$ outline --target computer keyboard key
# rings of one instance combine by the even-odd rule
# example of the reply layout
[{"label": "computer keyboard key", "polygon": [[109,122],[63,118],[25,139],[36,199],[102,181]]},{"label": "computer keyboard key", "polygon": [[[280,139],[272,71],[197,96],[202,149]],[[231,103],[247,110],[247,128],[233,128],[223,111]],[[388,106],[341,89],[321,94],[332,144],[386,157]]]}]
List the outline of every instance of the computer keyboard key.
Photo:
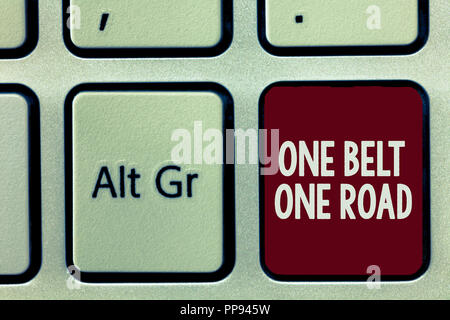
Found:
[{"label": "computer keyboard key", "polygon": [[414,52],[420,49],[426,41],[428,30],[428,0],[403,0],[399,1],[383,0],[356,0],[338,1],[316,0],[297,1],[293,0],[259,0],[259,33],[260,41],[264,48],[275,55],[306,55],[373,54],[405,54]]},{"label": "computer keyboard key", "polygon": [[[82,282],[137,282],[214,281],[222,278],[230,272],[234,262],[234,170],[232,165],[224,165],[225,149],[222,139],[224,129],[233,127],[231,97],[223,87],[215,84],[177,84],[89,84],[78,86],[69,94],[66,104],[66,115],[67,265],[78,268]],[[213,137],[218,144],[211,154],[211,142]]]},{"label": "computer keyboard key", "polygon": [[[426,271],[430,259],[429,160],[428,98],[424,90],[415,83],[406,81],[386,81],[344,82],[292,82],[276,83],[265,90],[260,101],[260,128],[268,130],[268,136],[272,137],[272,131],[279,132],[271,138],[279,142],[279,152],[270,151],[263,162],[272,164],[264,168],[260,180],[261,254],[261,263],[270,276],[279,280],[324,280],[343,281],[350,280],[367,281],[374,273],[383,281],[416,279]],[[264,150],[271,148],[272,143],[264,146]]]},{"label": "computer keyboard key", "polygon": [[0,58],[19,58],[25,56],[33,50],[37,43],[38,23],[37,0],[0,0]]},{"label": "computer keyboard key", "polygon": [[125,0],[121,1],[111,0],[92,1],[88,0],[64,0],[64,34],[66,45],[74,54],[84,57],[127,57],[214,56],[223,52],[230,45],[232,34],[232,0],[226,0]]},{"label": "computer keyboard key", "polygon": [[18,85],[0,85],[0,221],[0,284],[21,283],[28,281],[36,274],[40,266],[40,195],[39,116],[37,97],[28,89]]}]

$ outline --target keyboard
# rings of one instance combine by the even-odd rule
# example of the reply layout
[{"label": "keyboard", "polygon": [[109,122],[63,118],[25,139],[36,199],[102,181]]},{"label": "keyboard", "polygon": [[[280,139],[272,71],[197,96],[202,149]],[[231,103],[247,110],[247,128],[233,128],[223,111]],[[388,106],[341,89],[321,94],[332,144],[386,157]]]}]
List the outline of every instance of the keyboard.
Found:
[{"label": "keyboard", "polygon": [[450,191],[450,76],[448,0],[349,0],[345,1],[295,0],[0,0],[0,269],[0,299],[282,300],[351,299],[450,299]]}]

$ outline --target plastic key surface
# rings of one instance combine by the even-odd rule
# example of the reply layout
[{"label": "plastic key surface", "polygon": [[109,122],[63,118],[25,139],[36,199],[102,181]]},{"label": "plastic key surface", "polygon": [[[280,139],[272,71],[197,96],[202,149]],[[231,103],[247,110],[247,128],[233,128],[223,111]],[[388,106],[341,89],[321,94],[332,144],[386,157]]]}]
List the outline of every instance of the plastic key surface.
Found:
[{"label": "plastic key surface", "polygon": [[[68,223],[69,252],[68,260],[81,270],[81,280],[115,282],[140,281],[154,281],[186,279],[197,281],[219,277],[229,265],[229,247],[234,243],[227,238],[231,235],[229,221],[233,219],[233,196],[228,181],[233,175],[225,174],[222,156],[222,143],[216,153],[216,161],[204,163],[202,154],[196,156],[190,144],[203,138],[202,130],[222,133],[228,98],[208,87],[183,91],[180,86],[159,87],[155,85],[145,85],[146,90],[123,84],[111,85],[111,90],[86,86],[68,99],[66,112],[72,116],[66,125],[73,138],[67,144],[72,146],[67,155],[73,162],[71,171],[72,183],[68,181]],[[125,86],[129,90],[121,91]]]}]

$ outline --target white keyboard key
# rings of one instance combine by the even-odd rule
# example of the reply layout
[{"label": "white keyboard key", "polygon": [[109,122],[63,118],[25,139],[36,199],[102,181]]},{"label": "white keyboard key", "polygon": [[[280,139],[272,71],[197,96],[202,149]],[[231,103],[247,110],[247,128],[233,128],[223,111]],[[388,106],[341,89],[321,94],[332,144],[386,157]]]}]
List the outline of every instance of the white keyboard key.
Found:
[{"label": "white keyboard key", "polygon": [[323,54],[327,49],[330,54],[350,53],[352,54],[383,53],[393,54],[402,52],[407,53],[418,49],[425,43],[427,26],[426,19],[428,8],[427,1],[419,0],[347,0],[339,1],[317,0],[260,0],[259,4],[260,16],[260,38],[263,45],[270,51],[276,54],[284,55]]},{"label": "white keyboard key", "polygon": [[[153,50],[154,55],[177,55],[170,51],[180,52],[187,49],[197,49],[196,53],[183,52],[178,54],[181,55],[207,55],[197,50],[209,51],[212,55],[225,49],[231,37],[229,33],[231,1],[227,0],[102,0],[95,1],[86,0],[73,0],[65,2],[65,8],[67,17],[66,42],[71,50],[76,54],[84,56],[83,51],[88,50],[98,50],[91,55],[103,56],[102,50],[109,50],[109,55],[128,56],[133,56],[147,49]],[[143,56],[147,55],[151,56],[153,52],[148,52]],[[123,50],[130,50],[124,54]]]},{"label": "white keyboard key", "polygon": [[34,48],[36,46],[38,34],[38,14],[37,10],[38,4],[38,0],[0,0],[0,58],[19,58],[24,56],[31,52]]},{"label": "white keyboard key", "polygon": [[[40,199],[39,170],[39,134],[36,130],[38,125],[36,102],[21,93],[3,90],[4,86],[0,86],[0,168],[0,226],[0,283],[17,283],[29,280],[39,268],[40,262]],[[31,129],[33,131],[32,135],[29,134]]]}]

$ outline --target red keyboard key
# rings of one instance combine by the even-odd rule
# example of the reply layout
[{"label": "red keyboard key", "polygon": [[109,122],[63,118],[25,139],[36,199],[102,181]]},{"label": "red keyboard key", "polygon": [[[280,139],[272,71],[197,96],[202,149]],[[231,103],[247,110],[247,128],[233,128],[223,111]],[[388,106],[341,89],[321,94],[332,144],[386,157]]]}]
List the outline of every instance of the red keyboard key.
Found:
[{"label": "red keyboard key", "polygon": [[[269,167],[279,163],[275,175],[266,169],[260,178],[261,258],[262,266],[269,275],[278,280],[367,280],[375,271],[384,280],[406,280],[416,278],[425,272],[429,259],[429,200],[428,99],[424,90],[413,82],[403,81],[367,81],[363,82],[292,82],[276,83],[265,90],[260,102],[260,129],[267,129],[268,144],[262,148],[269,155],[262,161]],[[269,150],[276,137],[276,128],[279,134],[279,149]]]}]

